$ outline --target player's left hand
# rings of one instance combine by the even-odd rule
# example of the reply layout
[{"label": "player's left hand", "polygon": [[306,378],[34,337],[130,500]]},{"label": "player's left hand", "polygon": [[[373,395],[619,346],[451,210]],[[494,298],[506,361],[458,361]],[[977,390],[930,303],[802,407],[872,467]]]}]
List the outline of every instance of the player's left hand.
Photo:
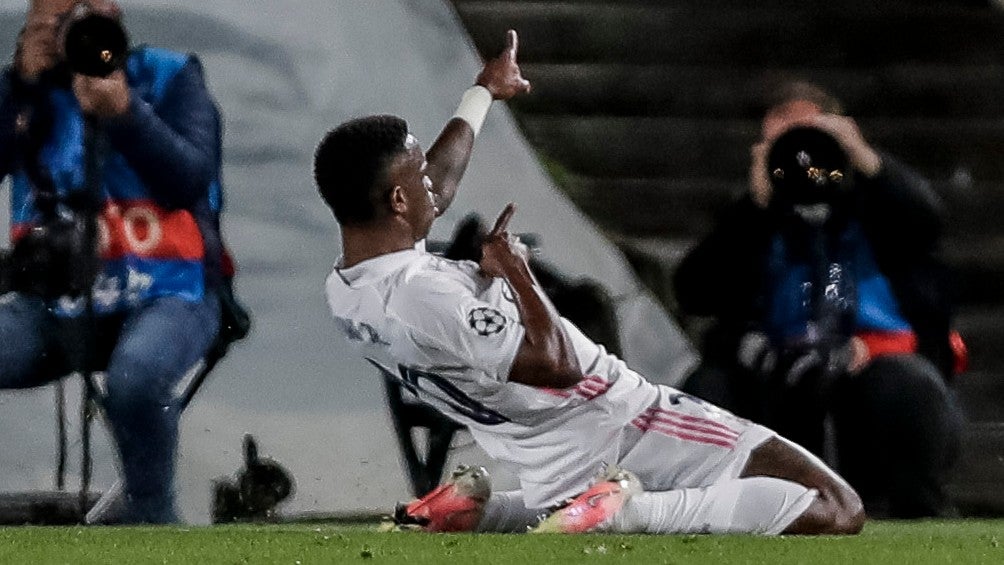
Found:
[{"label": "player's left hand", "polygon": [[100,118],[110,118],[124,115],[128,111],[131,95],[125,74],[122,70],[118,70],[105,78],[77,75],[73,77],[73,91],[84,114]]},{"label": "player's left hand", "polygon": [[507,100],[519,94],[529,93],[531,89],[530,83],[522,77],[520,69],[516,61],[518,46],[518,36],[514,30],[508,30],[507,35],[506,47],[499,56],[486,62],[483,69],[476,79],[475,84],[485,87],[491,94],[494,100]]},{"label": "player's left hand", "polygon": [[857,124],[852,118],[840,115],[824,113],[814,117],[809,121],[809,125],[831,135],[841,146],[846,153],[852,166],[867,177],[874,177],[881,167],[881,157],[864,138]]},{"label": "player's left hand", "polygon": [[482,245],[482,258],[480,264],[482,274],[491,277],[505,277],[513,268],[517,268],[526,264],[529,252],[527,246],[521,243],[517,237],[510,234],[507,230],[508,224],[515,211],[515,203],[509,203],[500,215],[491,231],[487,234]]}]

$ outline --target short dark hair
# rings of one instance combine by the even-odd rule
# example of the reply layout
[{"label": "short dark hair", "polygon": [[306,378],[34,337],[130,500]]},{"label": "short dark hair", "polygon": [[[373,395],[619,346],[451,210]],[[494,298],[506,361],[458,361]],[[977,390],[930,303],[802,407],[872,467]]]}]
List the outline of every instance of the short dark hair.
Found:
[{"label": "short dark hair", "polygon": [[793,79],[776,80],[767,86],[765,95],[762,104],[764,113],[789,102],[802,100],[813,103],[826,113],[835,114],[844,114],[844,106],[841,100],[820,85],[803,80]]},{"label": "short dark hair", "polygon": [[380,201],[389,189],[386,178],[387,168],[394,157],[405,152],[405,143],[408,133],[407,123],[401,118],[388,115],[378,115],[351,120],[340,125],[326,134],[316,149],[314,163],[314,176],[320,195],[331,209],[339,223],[343,225],[365,224],[377,218],[381,211]]}]

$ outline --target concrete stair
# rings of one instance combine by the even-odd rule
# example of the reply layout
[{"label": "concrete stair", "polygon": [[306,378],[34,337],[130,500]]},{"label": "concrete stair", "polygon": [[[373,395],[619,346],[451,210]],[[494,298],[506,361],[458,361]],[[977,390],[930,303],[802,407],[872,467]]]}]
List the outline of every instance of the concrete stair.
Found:
[{"label": "concrete stair", "polygon": [[949,492],[960,512],[967,516],[990,516],[999,517],[1004,506],[1004,491],[1001,487],[1004,481],[1004,424],[996,423],[970,424],[961,446],[963,455],[955,468],[955,479],[949,487]]},{"label": "concrete stair", "polygon": [[456,0],[457,8],[477,46],[484,52],[498,51],[507,28],[517,29],[526,41],[520,52],[525,62],[608,62],[706,64],[761,67],[766,63],[786,67],[802,65],[843,67],[915,60],[919,52],[930,62],[995,62],[1004,51],[993,18],[986,18],[986,10],[938,3],[891,2],[878,6],[862,5],[849,10],[844,3],[826,2],[760,2],[754,6],[733,2],[635,2]]}]

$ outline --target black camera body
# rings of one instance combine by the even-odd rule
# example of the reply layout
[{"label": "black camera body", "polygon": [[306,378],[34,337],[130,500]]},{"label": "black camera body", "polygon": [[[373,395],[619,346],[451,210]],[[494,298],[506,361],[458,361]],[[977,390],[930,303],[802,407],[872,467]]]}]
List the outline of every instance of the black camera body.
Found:
[{"label": "black camera body", "polygon": [[851,190],[852,176],[848,157],[835,138],[827,133],[812,127],[796,127],[779,136],[770,148],[767,159],[768,174],[773,188],[771,204],[784,214],[794,212],[803,213],[814,208],[820,209],[837,207],[844,203]]},{"label": "black camera body", "polygon": [[71,13],[66,23],[62,36],[66,63],[70,72],[95,77],[106,77],[118,69],[123,67],[128,56],[129,40],[126,31],[118,19],[91,11],[85,7],[81,7]]},{"label": "black camera body", "polygon": [[10,290],[39,296],[50,301],[65,296],[75,298],[87,292],[91,285],[95,271],[94,251],[89,248],[85,222],[74,215],[50,220],[33,227],[16,241],[8,255],[5,268],[7,281]]}]

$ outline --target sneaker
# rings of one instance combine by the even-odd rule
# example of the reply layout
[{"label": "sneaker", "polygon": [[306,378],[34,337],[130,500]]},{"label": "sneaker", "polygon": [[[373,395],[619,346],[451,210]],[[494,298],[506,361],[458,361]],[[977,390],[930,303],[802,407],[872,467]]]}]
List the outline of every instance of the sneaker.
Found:
[{"label": "sneaker", "polygon": [[420,530],[428,532],[462,532],[473,531],[477,526],[484,512],[484,508],[491,491],[490,478],[484,467],[460,465],[445,482],[423,497],[410,503],[397,505],[393,519],[397,530]]},{"label": "sneaker", "polygon": [[611,464],[603,471],[592,486],[577,497],[570,500],[549,515],[529,532],[534,533],[583,533],[592,531],[619,512],[627,500],[634,494],[642,491],[640,480],[632,473]]}]

